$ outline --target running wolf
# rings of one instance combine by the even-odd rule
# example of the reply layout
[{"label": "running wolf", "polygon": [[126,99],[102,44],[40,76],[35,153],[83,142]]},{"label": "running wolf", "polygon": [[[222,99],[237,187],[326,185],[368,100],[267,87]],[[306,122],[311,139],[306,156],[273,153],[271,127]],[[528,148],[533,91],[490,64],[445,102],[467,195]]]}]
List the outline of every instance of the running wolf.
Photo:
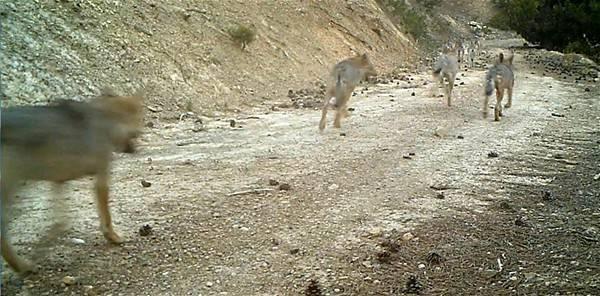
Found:
[{"label": "running wolf", "polygon": [[466,46],[465,42],[461,40],[459,40],[456,44],[457,57],[457,61],[460,63],[464,62],[465,58]]},{"label": "running wolf", "polygon": [[[140,93],[133,96],[118,96],[106,89],[100,96],[88,102],[80,102],[65,100],[44,106],[23,106],[1,109],[1,152],[0,156],[1,172],[0,186],[1,198],[1,252],[4,259],[17,273],[26,273],[32,270],[31,266],[27,261],[20,258],[12,248],[8,234],[10,206],[14,201],[14,195],[23,181],[51,181],[57,190],[65,182],[87,176],[95,176],[95,189],[97,205],[100,221],[100,229],[106,239],[112,243],[121,243],[122,239],[113,229],[108,203],[109,197],[109,171],[113,152],[135,153],[133,140],[138,137],[143,123],[143,98]],[[63,201],[57,195],[55,202]]]},{"label": "running wolf", "polygon": [[334,66],[330,74],[330,79],[327,90],[325,94],[325,99],[322,110],[322,115],[319,126],[320,131],[324,130],[326,126],[326,120],[328,109],[333,108],[336,110],[334,122],[334,128],[341,128],[341,117],[348,117],[347,105],[353,91],[360,81],[368,77],[378,75],[369,58],[366,53],[364,54],[355,56],[341,61]]},{"label": "running wolf", "polygon": [[[456,51],[447,51],[441,55],[436,62],[433,67],[433,79],[439,79],[440,84],[444,88],[447,99],[447,105],[451,107],[451,96],[454,85],[454,82],[459,69],[458,61],[456,55]],[[446,86],[444,82],[444,78],[448,81]]]},{"label": "running wolf", "polygon": [[504,90],[507,90],[508,96],[508,101],[504,107],[508,109],[512,106],[512,99],[514,83],[514,73],[513,62],[514,54],[511,54],[509,58],[505,58],[503,53],[500,53],[497,60],[494,64],[488,71],[486,75],[485,92],[485,96],[483,108],[483,117],[487,119],[488,111],[487,112],[488,106],[489,96],[491,96],[495,88],[496,91],[496,104],[494,110],[494,120],[499,121],[502,114],[502,107],[501,103],[504,96]]},{"label": "running wolf", "polygon": [[467,61],[469,65],[470,69],[474,67],[474,63],[477,53],[476,54],[477,48],[476,50],[476,46],[474,43],[467,47],[466,51]]}]

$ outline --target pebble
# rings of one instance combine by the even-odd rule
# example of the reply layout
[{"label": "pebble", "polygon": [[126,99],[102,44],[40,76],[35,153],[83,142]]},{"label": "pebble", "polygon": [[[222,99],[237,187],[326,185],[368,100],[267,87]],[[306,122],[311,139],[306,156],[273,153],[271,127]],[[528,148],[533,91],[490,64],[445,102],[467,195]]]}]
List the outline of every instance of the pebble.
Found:
[{"label": "pebble", "polygon": [[419,270],[420,269],[424,269],[426,266],[426,265],[422,263],[418,265]]},{"label": "pebble", "polygon": [[76,283],[76,281],[75,277],[69,276],[65,276],[64,278],[63,276],[62,282],[66,285],[72,285]]},{"label": "pebble", "polygon": [[291,186],[289,184],[285,183],[281,183],[279,186],[279,190],[281,190],[286,191],[291,190]]},{"label": "pebble", "polygon": [[215,283],[208,281],[210,282],[206,282],[205,286],[206,284],[206,287],[210,287],[209,288],[213,286],[214,284]]},{"label": "pebble", "polygon": [[71,238],[71,241],[75,244],[80,244],[78,245],[85,244],[85,241],[83,239],[75,238]]},{"label": "pebble", "polygon": [[381,227],[376,227],[369,230],[369,234],[374,237],[378,237],[382,235],[384,231],[385,230]]},{"label": "pebble", "polygon": [[340,186],[336,184],[332,184],[327,188],[330,190],[337,190],[339,187]]},{"label": "pebble", "polygon": [[403,241],[404,240],[405,241],[409,241],[414,238],[414,235],[412,233],[408,232],[406,233],[402,236]]}]

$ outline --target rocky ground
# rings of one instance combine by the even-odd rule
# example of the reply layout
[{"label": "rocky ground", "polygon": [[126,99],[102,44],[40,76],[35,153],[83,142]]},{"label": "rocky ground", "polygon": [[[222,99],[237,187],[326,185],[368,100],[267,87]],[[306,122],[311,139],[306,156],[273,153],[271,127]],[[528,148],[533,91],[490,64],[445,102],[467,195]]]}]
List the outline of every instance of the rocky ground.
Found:
[{"label": "rocky ground", "polygon": [[[516,56],[517,79],[513,106],[498,123],[481,117],[483,67],[462,70],[456,82],[454,105],[448,108],[426,71],[387,77],[357,90],[350,106],[355,109],[339,131],[328,127],[322,135],[316,130],[320,114],[310,103],[295,103],[319,92],[319,87],[294,91],[286,101],[244,109],[233,117],[207,118],[185,113],[178,122],[153,121],[141,140],[140,152],[133,156],[119,156],[114,169],[111,206],[117,230],[128,240],[122,247],[107,246],[98,230],[89,180],[75,181],[65,193],[70,203],[70,230],[53,241],[42,237],[47,226],[47,189],[32,186],[23,191],[11,231],[16,248],[39,264],[39,272],[22,280],[9,271],[3,272],[2,295],[404,295],[418,293],[424,295],[594,295],[600,287],[600,209],[597,202],[600,195],[600,110],[598,82],[593,80],[571,78],[551,69],[540,71],[530,57],[543,52],[521,49]],[[478,63],[486,66],[497,49],[515,41],[488,42],[488,53]]]}]

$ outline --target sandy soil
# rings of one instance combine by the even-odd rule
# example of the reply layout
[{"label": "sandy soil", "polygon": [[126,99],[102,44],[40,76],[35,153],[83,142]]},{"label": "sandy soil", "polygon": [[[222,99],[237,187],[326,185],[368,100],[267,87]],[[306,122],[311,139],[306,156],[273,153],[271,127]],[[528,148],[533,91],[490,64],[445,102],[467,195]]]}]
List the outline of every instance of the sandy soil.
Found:
[{"label": "sandy soil", "polygon": [[[355,109],[339,131],[329,126],[322,135],[316,129],[321,112],[309,109],[288,109],[272,111],[266,106],[244,111],[231,118],[205,119],[202,124],[189,117],[175,123],[155,122],[143,137],[139,155],[119,157],[114,166],[112,211],[116,228],[128,241],[121,247],[108,246],[100,235],[89,180],[75,181],[65,193],[70,203],[70,226],[68,232],[51,242],[41,238],[47,226],[47,192],[42,188],[29,188],[20,194],[21,202],[11,230],[16,247],[29,257],[36,256],[40,271],[22,281],[9,271],[3,273],[2,295],[301,295],[312,279],[324,295],[398,295],[414,292],[430,295],[495,295],[531,293],[591,295],[599,286],[599,181],[592,178],[600,171],[598,149],[600,109],[597,85],[582,85],[532,73],[518,52],[514,103],[499,123],[481,117],[483,67],[460,72],[452,108],[445,105],[445,99],[433,96],[436,89],[427,73],[413,74],[409,82],[400,81],[359,89],[350,106]],[[145,223],[151,226],[153,234],[141,237],[138,231]],[[281,190],[268,180],[289,184],[289,190]],[[578,231],[565,231],[571,217]],[[63,284],[64,276],[74,277],[74,284]],[[548,201],[539,196],[545,189],[549,194]],[[232,194],[257,188],[257,193]],[[151,183],[151,187],[142,187],[141,179]],[[579,234],[588,239],[571,242]],[[493,150],[499,157],[488,157]],[[232,128],[229,119],[236,119]]]}]

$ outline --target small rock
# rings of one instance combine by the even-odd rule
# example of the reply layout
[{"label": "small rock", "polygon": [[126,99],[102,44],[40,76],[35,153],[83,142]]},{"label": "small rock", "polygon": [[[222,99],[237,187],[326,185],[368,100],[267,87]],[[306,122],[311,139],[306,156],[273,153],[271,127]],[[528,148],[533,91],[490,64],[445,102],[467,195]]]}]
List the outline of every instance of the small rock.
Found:
[{"label": "small rock", "polygon": [[409,156],[414,156],[417,154],[414,152],[409,152]]},{"label": "small rock", "polygon": [[149,224],[146,224],[141,227],[140,226],[139,232],[138,230],[140,236],[145,237],[151,235],[153,233],[153,229],[152,228]]},{"label": "small rock", "polygon": [[412,159],[412,157],[405,155],[404,154],[403,159]]},{"label": "small rock", "polygon": [[305,296],[319,296],[323,295],[320,285],[318,281],[314,279],[311,279],[308,284],[308,285],[305,290],[304,293]]},{"label": "small rock", "polygon": [[152,122],[148,122],[144,125],[149,128],[153,128],[154,127],[154,123]]},{"label": "small rock", "polygon": [[369,235],[373,237],[379,237],[383,235],[384,229],[381,227],[375,227],[369,230]]},{"label": "small rock", "polygon": [[419,270],[420,269],[424,269],[426,266],[426,265],[422,263],[418,265]]},{"label": "small rock", "polygon": [[439,192],[436,196],[437,199],[445,199],[445,194],[443,192]]},{"label": "small rock", "polygon": [[412,233],[408,232],[406,233],[402,236],[402,240],[407,241],[409,241],[413,239],[414,237],[414,235]]},{"label": "small rock", "polygon": [[348,107],[348,111],[351,112],[355,111],[355,108],[350,107],[349,109]]},{"label": "small rock", "polygon": [[221,217],[221,214],[217,212],[214,212],[212,215],[213,218],[217,218]]},{"label": "small rock", "polygon": [[87,285],[83,286],[84,293],[87,294],[91,293],[94,288],[94,287],[90,285]]},{"label": "small rock", "polygon": [[464,85],[465,83],[464,82],[460,82],[459,86],[460,85]]},{"label": "small rock", "polygon": [[457,138],[460,139],[464,139],[464,136],[460,135],[458,135]]},{"label": "small rock", "polygon": [[552,192],[548,190],[544,190],[543,192],[542,190],[542,199],[546,201],[551,201],[553,199]]},{"label": "small rock", "polygon": [[588,87],[587,87],[583,90],[586,92],[590,92],[592,90]]},{"label": "small rock", "polygon": [[332,184],[327,188],[330,190],[337,190],[339,187],[340,186],[336,184]]},{"label": "small rock", "polygon": [[233,119],[232,118],[229,122],[231,128],[232,126],[232,128],[236,126],[236,121]]},{"label": "small rock", "polygon": [[143,180],[142,179],[141,184],[144,188],[147,188],[151,186],[152,184],[150,182]]},{"label": "small rock", "polygon": [[402,291],[405,293],[419,294],[423,288],[423,285],[420,283],[415,275],[411,275],[408,279],[405,285],[405,289]]},{"label": "small rock", "polygon": [[488,153],[488,158],[495,158],[499,157],[499,154],[496,152],[492,151]]},{"label": "small rock", "polygon": [[565,117],[565,115],[557,113],[551,113],[551,115],[557,117],[561,117],[559,118]]},{"label": "small rock", "polygon": [[426,259],[429,264],[436,265],[441,264],[444,260],[444,259],[441,255],[436,252],[433,252],[433,251],[428,254]]},{"label": "small rock", "polygon": [[515,224],[516,226],[525,227],[527,226],[527,223],[523,217],[517,217],[515,221]]},{"label": "small rock", "polygon": [[81,245],[86,243],[85,242],[83,239],[75,238],[71,238],[71,241],[75,244]]},{"label": "small rock", "polygon": [[347,133],[344,132],[340,133],[340,136],[346,136],[346,134]]},{"label": "small rock", "polygon": [[291,186],[289,184],[285,183],[281,183],[278,188],[279,188],[279,190],[287,191],[291,189]]},{"label": "small rock", "polygon": [[279,185],[279,182],[278,181],[273,179],[269,179],[269,185],[271,186],[275,186]]},{"label": "small rock", "polygon": [[77,282],[76,281],[75,277],[69,276],[65,276],[64,278],[63,276],[62,282],[66,285],[71,286],[69,285],[73,285]]},{"label": "small rock", "polygon": [[416,96],[416,94],[417,93],[413,92],[412,91],[411,96]]},{"label": "small rock", "polygon": [[291,250],[289,251],[291,255],[295,255],[299,253],[300,249],[298,248],[291,248],[293,249],[289,249]]},{"label": "small rock", "polygon": [[205,283],[206,287],[210,287],[209,288],[213,286],[214,284],[215,283],[208,281],[210,282],[207,282]]}]

